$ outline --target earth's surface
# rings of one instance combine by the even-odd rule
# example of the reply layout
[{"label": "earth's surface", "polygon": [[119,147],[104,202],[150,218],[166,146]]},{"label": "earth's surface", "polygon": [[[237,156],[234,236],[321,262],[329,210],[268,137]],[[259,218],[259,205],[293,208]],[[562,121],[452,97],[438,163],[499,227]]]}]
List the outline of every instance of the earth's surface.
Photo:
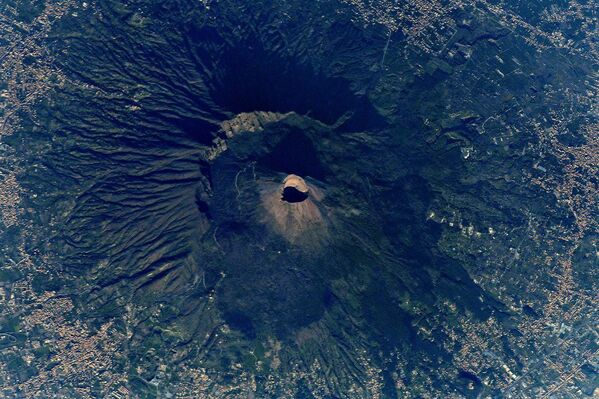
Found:
[{"label": "earth's surface", "polygon": [[289,0],[1,0],[0,11],[0,398],[597,398],[599,394],[598,223],[598,4],[593,0],[337,0],[321,1]]}]

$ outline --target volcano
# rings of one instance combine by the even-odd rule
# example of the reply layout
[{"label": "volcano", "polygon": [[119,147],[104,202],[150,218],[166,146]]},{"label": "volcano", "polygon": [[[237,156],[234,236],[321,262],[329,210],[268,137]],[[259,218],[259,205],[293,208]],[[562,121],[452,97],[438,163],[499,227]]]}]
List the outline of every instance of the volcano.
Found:
[{"label": "volcano", "polygon": [[[596,131],[592,92],[594,42],[564,28],[592,3],[544,2],[374,1],[270,1],[106,0],[84,2],[9,1],[0,11],[20,13],[12,35],[1,41],[6,82],[0,82],[3,127],[20,120],[15,134],[2,135],[0,175],[0,211],[11,223],[2,235],[1,289],[11,312],[1,312],[0,380],[6,397],[130,397],[281,398],[423,398],[542,397],[582,378],[539,376],[560,357],[565,372],[590,359],[595,344],[567,346],[594,336],[582,332],[594,325],[594,225],[596,174],[589,173],[597,141],[583,135]],[[590,27],[594,13],[570,27]],[[4,153],[22,158],[12,166]],[[23,17],[39,11],[31,26]],[[593,381],[593,366],[581,366]]]}]

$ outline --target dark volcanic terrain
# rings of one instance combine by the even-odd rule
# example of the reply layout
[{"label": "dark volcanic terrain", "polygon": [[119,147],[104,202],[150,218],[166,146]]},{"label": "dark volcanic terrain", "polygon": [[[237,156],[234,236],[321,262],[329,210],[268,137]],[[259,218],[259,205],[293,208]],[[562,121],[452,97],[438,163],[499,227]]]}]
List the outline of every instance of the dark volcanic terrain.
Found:
[{"label": "dark volcanic terrain", "polygon": [[132,398],[589,398],[599,393],[597,330],[598,145],[597,124],[597,7],[593,2],[447,1],[261,1],[112,1],[12,1],[0,6],[0,125],[0,397]]}]

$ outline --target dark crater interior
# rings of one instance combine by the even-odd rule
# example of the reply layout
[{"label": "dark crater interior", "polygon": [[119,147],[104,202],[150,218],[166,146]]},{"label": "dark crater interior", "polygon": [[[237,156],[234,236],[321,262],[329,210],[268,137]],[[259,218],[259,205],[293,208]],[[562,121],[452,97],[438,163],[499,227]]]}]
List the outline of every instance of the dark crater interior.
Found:
[{"label": "dark crater interior", "polygon": [[310,194],[306,193],[300,191],[294,187],[286,187],[283,189],[282,196],[282,200],[290,203],[294,203],[301,202],[307,199],[309,195]]}]

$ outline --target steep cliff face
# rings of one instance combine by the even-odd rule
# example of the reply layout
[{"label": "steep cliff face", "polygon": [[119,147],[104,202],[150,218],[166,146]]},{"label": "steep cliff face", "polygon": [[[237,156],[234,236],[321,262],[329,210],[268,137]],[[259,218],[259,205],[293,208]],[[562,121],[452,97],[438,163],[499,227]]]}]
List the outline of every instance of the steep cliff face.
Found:
[{"label": "steep cliff face", "polygon": [[[210,397],[317,398],[473,397],[503,395],[514,375],[527,375],[527,357],[549,340],[532,334],[539,319],[548,325],[558,317],[552,309],[565,289],[550,276],[573,280],[561,258],[585,235],[577,214],[543,185],[544,175],[565,173],[564,162],[547,149],[557,141],[540,134],[564,108],[583,125],[585,85],[580,76],[591,76],[590,68],[578,54],[567,60],[553,44],[541,52],[531,33],[491,6],[434,2],[420,10],[414,2],[370,8],[358,2],[247,1],[228,2],[146,1],[130,3],[102,0],[60,20],[47,40],[56,64],[67,78],[36,109],[34,136],[25,128],[14,140],[33,166],[21,176],[49,239],[46,246],[59,265],[51,274],[75,303],[73,317],[95,328],[110,322],[121,335],[118,368],[135,394],[165,396],[184,389]],[[586,269],[580,266],[575,277],[583,281]],[[157,370],[157,357],[166,366]]]}]

